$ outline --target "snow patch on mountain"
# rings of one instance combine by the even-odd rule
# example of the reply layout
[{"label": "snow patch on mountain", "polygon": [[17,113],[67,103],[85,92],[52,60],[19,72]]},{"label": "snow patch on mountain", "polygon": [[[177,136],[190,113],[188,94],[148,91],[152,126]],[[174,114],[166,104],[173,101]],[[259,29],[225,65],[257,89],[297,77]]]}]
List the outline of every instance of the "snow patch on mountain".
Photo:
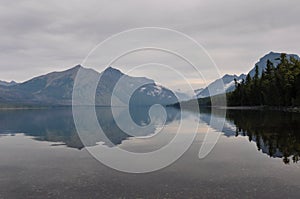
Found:
[{"label": "snow patch on mountain", "polygon": [[216,80],[210,84],[205,88],[200,90],[200,92],[196,93],[196,98],[203,98],[207,97],[224,93],[224,91],[226,92],[230,92],[234,90],[235,88],[235,84],[234,79],[235,79],[239,82],[240,82],[247,77],[245,76],[247,75],[243,74],[239,76],[235,75],[230,75],[226,74],[221,78]]}]

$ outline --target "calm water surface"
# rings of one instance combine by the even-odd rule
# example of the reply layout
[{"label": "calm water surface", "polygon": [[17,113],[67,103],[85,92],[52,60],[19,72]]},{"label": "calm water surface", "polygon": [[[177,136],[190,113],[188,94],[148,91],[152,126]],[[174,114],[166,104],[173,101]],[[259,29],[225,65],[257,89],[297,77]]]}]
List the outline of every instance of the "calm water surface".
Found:
[{"label": "calm water surface", "polygon": [[[109,108],[97,108],[98,119],[108,139],[91,134],[89,144],[90,148],[100,143],[110,147],[118,146],[127,150],[137,152],[146,152],[156,150],[170,142],[173,138],[180,123],[180,119],[193,123],[199,123],[199,129],[194,143],[180,159],[168,167],[153,173],[143,174],[128,174],[119,172],[102,165],[90,155],[80,140],[75,129],[71,109],[66,108],[39,110],[0,110],[0,198],[242,198],[299,198],[300,192],[300,165],[299,161],[300,147],[300,114],[293,113],[257,111],[245,111],[233,110],[227,111],[226,121],[219,140],[212,152],[206,158],[199,160],[198,153],[206,132],[209,127],[211,117],[216,118],[221,117],[217,111],[212,115],[210,110],[204,109],[199,113],[186,111],[181,113],[176,109],[167,107],[167,119],[166,124],[160,133],[147,139],[139,138],[150,135],[141,133],[138,137],[133,137],[126,134],[116,125]],[[150,123],[147,109],[138,108],[131,110],[131,116],[137,125],[146,125]],[[118,116],[122,118],[123,111],[120,107]],[[153,135],[158,126],[153,126]],[[184,133],[190,133],[188,127]]]}]

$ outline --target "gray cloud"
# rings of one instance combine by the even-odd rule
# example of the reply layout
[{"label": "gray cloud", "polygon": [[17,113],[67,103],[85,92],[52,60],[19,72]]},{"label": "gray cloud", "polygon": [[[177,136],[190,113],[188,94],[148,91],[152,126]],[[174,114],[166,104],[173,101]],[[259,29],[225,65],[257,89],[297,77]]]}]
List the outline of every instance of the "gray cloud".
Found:
[{"label": "gray cloud", "polygon": [[39,0],[19,1],[0,0],[0,20],[1,26],[0,49],[0,79],[23,81],[37,75],[56,70],[62,70],[81,62],[90,50],[98,43],[111,35],[127,29],[145,26],[157,26],[171,28],[185,33],[194,38],[206,48],[219,67],[222,73],[245,73],[250,69],[260,56],[270,51],[281,51],[300,54],[298,43],[300,28],[298,17],[300,9],[300,2],[292,0],[282,1],[277,0],[267,1],[252,0],[248,1],[233,0],[223,1],[204,0],[198,1],[194,0],[186,1],[159,1],[121,0],[113,1],[105,0],[71,1],[63,0],[43,1]]}]

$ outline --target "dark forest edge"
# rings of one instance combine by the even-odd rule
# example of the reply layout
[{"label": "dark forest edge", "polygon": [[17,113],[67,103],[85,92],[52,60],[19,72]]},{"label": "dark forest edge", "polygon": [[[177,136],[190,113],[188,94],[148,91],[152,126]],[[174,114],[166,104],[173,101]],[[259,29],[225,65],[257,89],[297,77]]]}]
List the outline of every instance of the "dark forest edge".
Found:
[{"label": "dark forest edge", "polygon": [[300,64],[299,60],[292,58],[289,61],[286,57],[286,54],[281,54],[280,62],[277,67],[274,67],[274,64],[268,59],[266,69],[262,73],[260,77],[257,65],[254,77],[252,77],[248,74],[245,81],[239,82],[235,81],[236,89],[232,92],[227,94],[227,100],[228,106],[257,106],[278,107],[279,110],[281,106],[282,107],[300,107]]},{"label": "dark forest edge", "polygon": [[[258,65],[255,66],[255,74],[252,78],[249,73],[244,81],[238,82],[235,78],[235,90],[232,92],[226,93],[227,102],[227,106],[220,108],[247,110],[271,110],[293,112],[300,112],[300,61],[291,57],[290,61],[286,58],[286,54],[282,53],[280,58],[280,62],[276,68],[271,61],[268,60],[266,68],[259,76]],[[212,105],[211,101],[214,101],[215,106],[218,106],[218,101],[223,95],[216,95],[210,97],[195,99],[175,104],[172,106],[189,109],[190,105],[195,103],[196,100],[200,107],[211,107]]]}]

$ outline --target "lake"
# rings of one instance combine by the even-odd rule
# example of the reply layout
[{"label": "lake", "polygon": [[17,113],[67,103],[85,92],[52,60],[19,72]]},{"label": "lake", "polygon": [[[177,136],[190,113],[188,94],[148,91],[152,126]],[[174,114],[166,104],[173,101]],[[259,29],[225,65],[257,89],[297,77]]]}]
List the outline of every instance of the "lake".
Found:
[{"label": "lake", "polygon": [[[93,132],[88,137],[84,145],[76,131],[71,108],[34,109],[30,110],[0,110],[0,198],[242,198],[298,198],[300,194],[300,114],[276,111],[234,110],[227,110],[224,126],[222,130],[214,129],[210,119],[222,118],[222,111],[213,111],[203,108],[200,112],[186,111],[180,112],[177,108],[166,107],[166,117],[164,126],[154,125],[147,132],[136,132],[136,136],[129,135],[122,131],[114,119],[111,108],[96,107],[97,118],[106,136],[102,137]],[[167,167],[157,171],[143,174],[130,174],[114,170],[102,164],[91,155],[85,146],[93,148],[99,144],[108,148],[119,147],[126,150],[139,153],[154,151],[164,146],[172,141],[180,124],[181,120],[190,125],[185,125],[183,131],[188,134],[192,130],[188,126],[199,125],[193,144],[188,149],[177,161]],[[197,157],[208,129],[221,135],[212,151],[203,160]],[[137,125],[146,126],[151,123],[147,108],[132,108],[130,112],[132,119]],[[127,118],[123,108],[119,107],[116,112],[119,118]]]}]

